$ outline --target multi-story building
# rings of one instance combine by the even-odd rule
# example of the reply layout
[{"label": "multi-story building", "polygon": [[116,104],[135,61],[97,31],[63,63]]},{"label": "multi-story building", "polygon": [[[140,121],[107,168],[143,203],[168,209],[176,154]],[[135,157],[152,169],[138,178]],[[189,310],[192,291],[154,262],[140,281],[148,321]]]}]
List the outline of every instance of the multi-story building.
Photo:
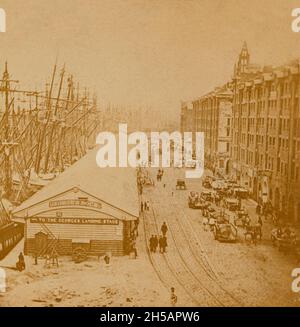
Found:
[{"label": "multi-story building", "polygon": [[223,87],[217,88],[213,91],[192,101],[192,106],[188,103],[182,103],[181,112],[181,131],[200,132],[204,132],[204,140],[205,162],[206,167],[223,176],[228,174],[229,170],[230,136],[230,129],[232,110],[232,93],[228,85],[224,85]]},{"label": "multi-story building", "polygon": [[261,68],[250,63],[250,55],[245,42],[235,66],[233,79],[223,87],[192,101],[192,107],[186,103],[182,103],[181,114],[181,131],[203,131],[205,135],[205,150],[206,166],[220,174],[235,177],[239,184],[248,189],[249,193],[255,200],[265,203],[270,202],[275,209],[279,211],[285,219],[295,223],[300,223],[300,181],[299,170],[300,148],[300,61],[295,61],[283,66],[274,68],[268,66]]},{"label": "multi-story building", "polygon": [[181,104],[181,108],[180,127],[181,133],[186,132],[193,132],[194,130],[194,114],[192,102],[182,102]]},{"label": "multi-story building", "polygon": [[300,93],[299,70],[299,62],[293,62],[277,68],[267,67],[260,69],[256,66],[250,65],[250,56],[245,43],[235,67],[233,80],[232,135],[231,149],[232,171],[240,183],[249,190],[255,200],[265,202],[270,201],[274,207],[284,215],[287,220],[300,223],[300,201],[299,164],[300,142],[300,122],[299,99]]}]

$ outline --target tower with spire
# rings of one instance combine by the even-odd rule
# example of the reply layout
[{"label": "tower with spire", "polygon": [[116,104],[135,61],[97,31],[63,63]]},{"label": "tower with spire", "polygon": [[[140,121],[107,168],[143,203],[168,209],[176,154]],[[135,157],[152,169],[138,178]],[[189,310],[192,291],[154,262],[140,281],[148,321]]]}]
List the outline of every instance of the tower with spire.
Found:
[{"label": "tower with spire", "polygon": [[250,54],[249,54],[246,42],[244,42],[242,49],[239,55],[238,60],[234,67],[234,76],[241,76],[242,74],[246,73],[246,68],[249,66],[250,62]]}]

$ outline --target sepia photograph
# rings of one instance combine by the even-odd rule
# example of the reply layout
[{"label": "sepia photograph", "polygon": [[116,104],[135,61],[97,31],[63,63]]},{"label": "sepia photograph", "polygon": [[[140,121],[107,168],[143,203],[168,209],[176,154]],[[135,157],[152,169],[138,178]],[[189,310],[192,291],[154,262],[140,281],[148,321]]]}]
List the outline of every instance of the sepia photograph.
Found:
[{"label": "sepia photograph", "polygon": [[[300,308],[300,1],[290,0],[0,0],[0,308],[82,307],[97,308],[157,308],[158,321],[199,321],[197,308],[278,307]],[[134,324],[138,316],[110,311],[100,311],[99,322]],[[178,312],[173,318],[159,314],[159,307]],[[144,321],[155,322],[150,310],[149,317],[143,316]],[[178,308],[185,308],[192,315],[188,318]]]}]

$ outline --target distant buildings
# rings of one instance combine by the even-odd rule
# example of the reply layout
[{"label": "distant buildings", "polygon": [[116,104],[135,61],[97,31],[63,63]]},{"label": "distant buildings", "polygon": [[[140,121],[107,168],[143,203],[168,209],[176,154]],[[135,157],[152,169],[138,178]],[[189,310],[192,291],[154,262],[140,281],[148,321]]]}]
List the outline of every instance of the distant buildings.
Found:
[{"label": "distant buildings", "polygon": [[221,88],[217,88],[212,92],[205,95],[193,101],[192,102],[192,131],[204,132],[205,138],[204,144],[205,146],[205,159],[207,167],[213,170],[213,171],[222,175],[226,175],[230,172],[228,170],[229,168],[228,163],[230,151],[230,128],[232,112],[232,93],[226,84]]},{"label": "distant buildings", "polygon": [[[250,63],[250,56],[246,44],[244,44],[235,66],[233,79],[225,86],[193,101],[193,117],[191,125],[181,124],[182,130],[205,131],[205,147],[206,163],[208,167],[228,176],[235,178],[242,186],[246,187],[254,199],[265,203],[269,201],[288,220],[300,223],[300,188],[299,165],[300,143],[300,102],[299,61],[292,62],[287,65],[275,68],[271,67],[261,68]],[[192,119],[187,117],[186,110],[182,105],[181,112],[182,123]]]}]

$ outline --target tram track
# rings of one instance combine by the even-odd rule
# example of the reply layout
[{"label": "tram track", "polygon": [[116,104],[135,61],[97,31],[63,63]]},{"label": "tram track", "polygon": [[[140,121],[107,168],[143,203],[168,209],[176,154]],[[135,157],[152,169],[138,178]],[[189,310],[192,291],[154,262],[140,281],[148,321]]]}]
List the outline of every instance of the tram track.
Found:
[{"label": "tram track", "polygon": [[[190,255],[188,264],[192,268],[197,279],[198,279],[201,274],[201,280],[205,277],[205,284],[209,285],[208,289],[211,293],[213,289],[214,297],[225,299],[221,303],[222,305],[231,306],[240,306],[243,304],[223,287],[218,275],[206,256],[201,246],[201,242],[197,237],[194,232],[188,218],[182,209],[178,205],[173,198],[171,199],[172,205],[169,214],[174,219],[169,219],[168,222],[171,231],[177,243],[177,250],[182,253],[182,245],[185,244]],[[178,236],[182,236],[181,243]],[[179,214],[183,219],[178,219]],[[164,198],[161,195],[159,199]],[[203,270],[205,274],[203,277]],[[174,233],[177,237],[175,238]]]},{"label": "tram track", "polygon": [[[146,215],[143,212],[143,222],[147,254],[150,262],[158,277],[164,286],[169,289],[175,286],[177,290],[179,286],[191,301],[196,305],[200,306],[202,304],[194,296],[186,287],[182,281],[178,276],[178,272],[175,272],[170,263],[164,254],[153,254],[149,251],[148,244],[148,240],[150,239],[150,235],[154,234],[157,235],[159,234],[159,230],[156,219],[155,220],[153,205],[151,205],[151,210],[152,214]],[[151,223],[149,222],[151,218]]]},{"label": "tram track", "polygon": [[[172,238],[173,246],[173,251],[168,250],[168,252],[164,255],[169,264],[171,263],[170,268],[173,274],[174,274],[179,278],[180,282],[191,296],[196,299],[197,303],[201,306],[224,306],[223,302],[219,300],[201,280],[197,275],[194,270],[190,268],[190,264],[186,258],[190,258],[189,254],[184,247],[180,248],[181,247],[178,243],[177,234],[169,223],[168,220],[169,232]],[[154,219],[158,220],[156,212],[154,214]],[[153,200],[150,198],[150,202],[153,208]]]},{"label": "tram track", "polygon": [[[197,304],[203,306],[242,306],[241,302],[237,299],[223,287],[219,278],[215,270],[209,262],[202,248],[201,243],[195,234],[190,223],[183,210],[178,205],[171,197],[171,209],[165,210],[162,201],[166,196],[161,191],[165,189],[156,188],[155,191],[160,193],[154,198],[152,191],[149,192],[148,197],[151,204],[152,218],[151,218],[158,235],[160,231],[158,225],[163,222],[160,218],[160,214],[156,211],[155,206],[158,206],[164,217],[168,217],[167,221],[172,242],[175,251],[169,252],[163,255],[170,271],[189,296],[194,299]],[[183,219],[178,219],[178,214],[182,215]]]}]

